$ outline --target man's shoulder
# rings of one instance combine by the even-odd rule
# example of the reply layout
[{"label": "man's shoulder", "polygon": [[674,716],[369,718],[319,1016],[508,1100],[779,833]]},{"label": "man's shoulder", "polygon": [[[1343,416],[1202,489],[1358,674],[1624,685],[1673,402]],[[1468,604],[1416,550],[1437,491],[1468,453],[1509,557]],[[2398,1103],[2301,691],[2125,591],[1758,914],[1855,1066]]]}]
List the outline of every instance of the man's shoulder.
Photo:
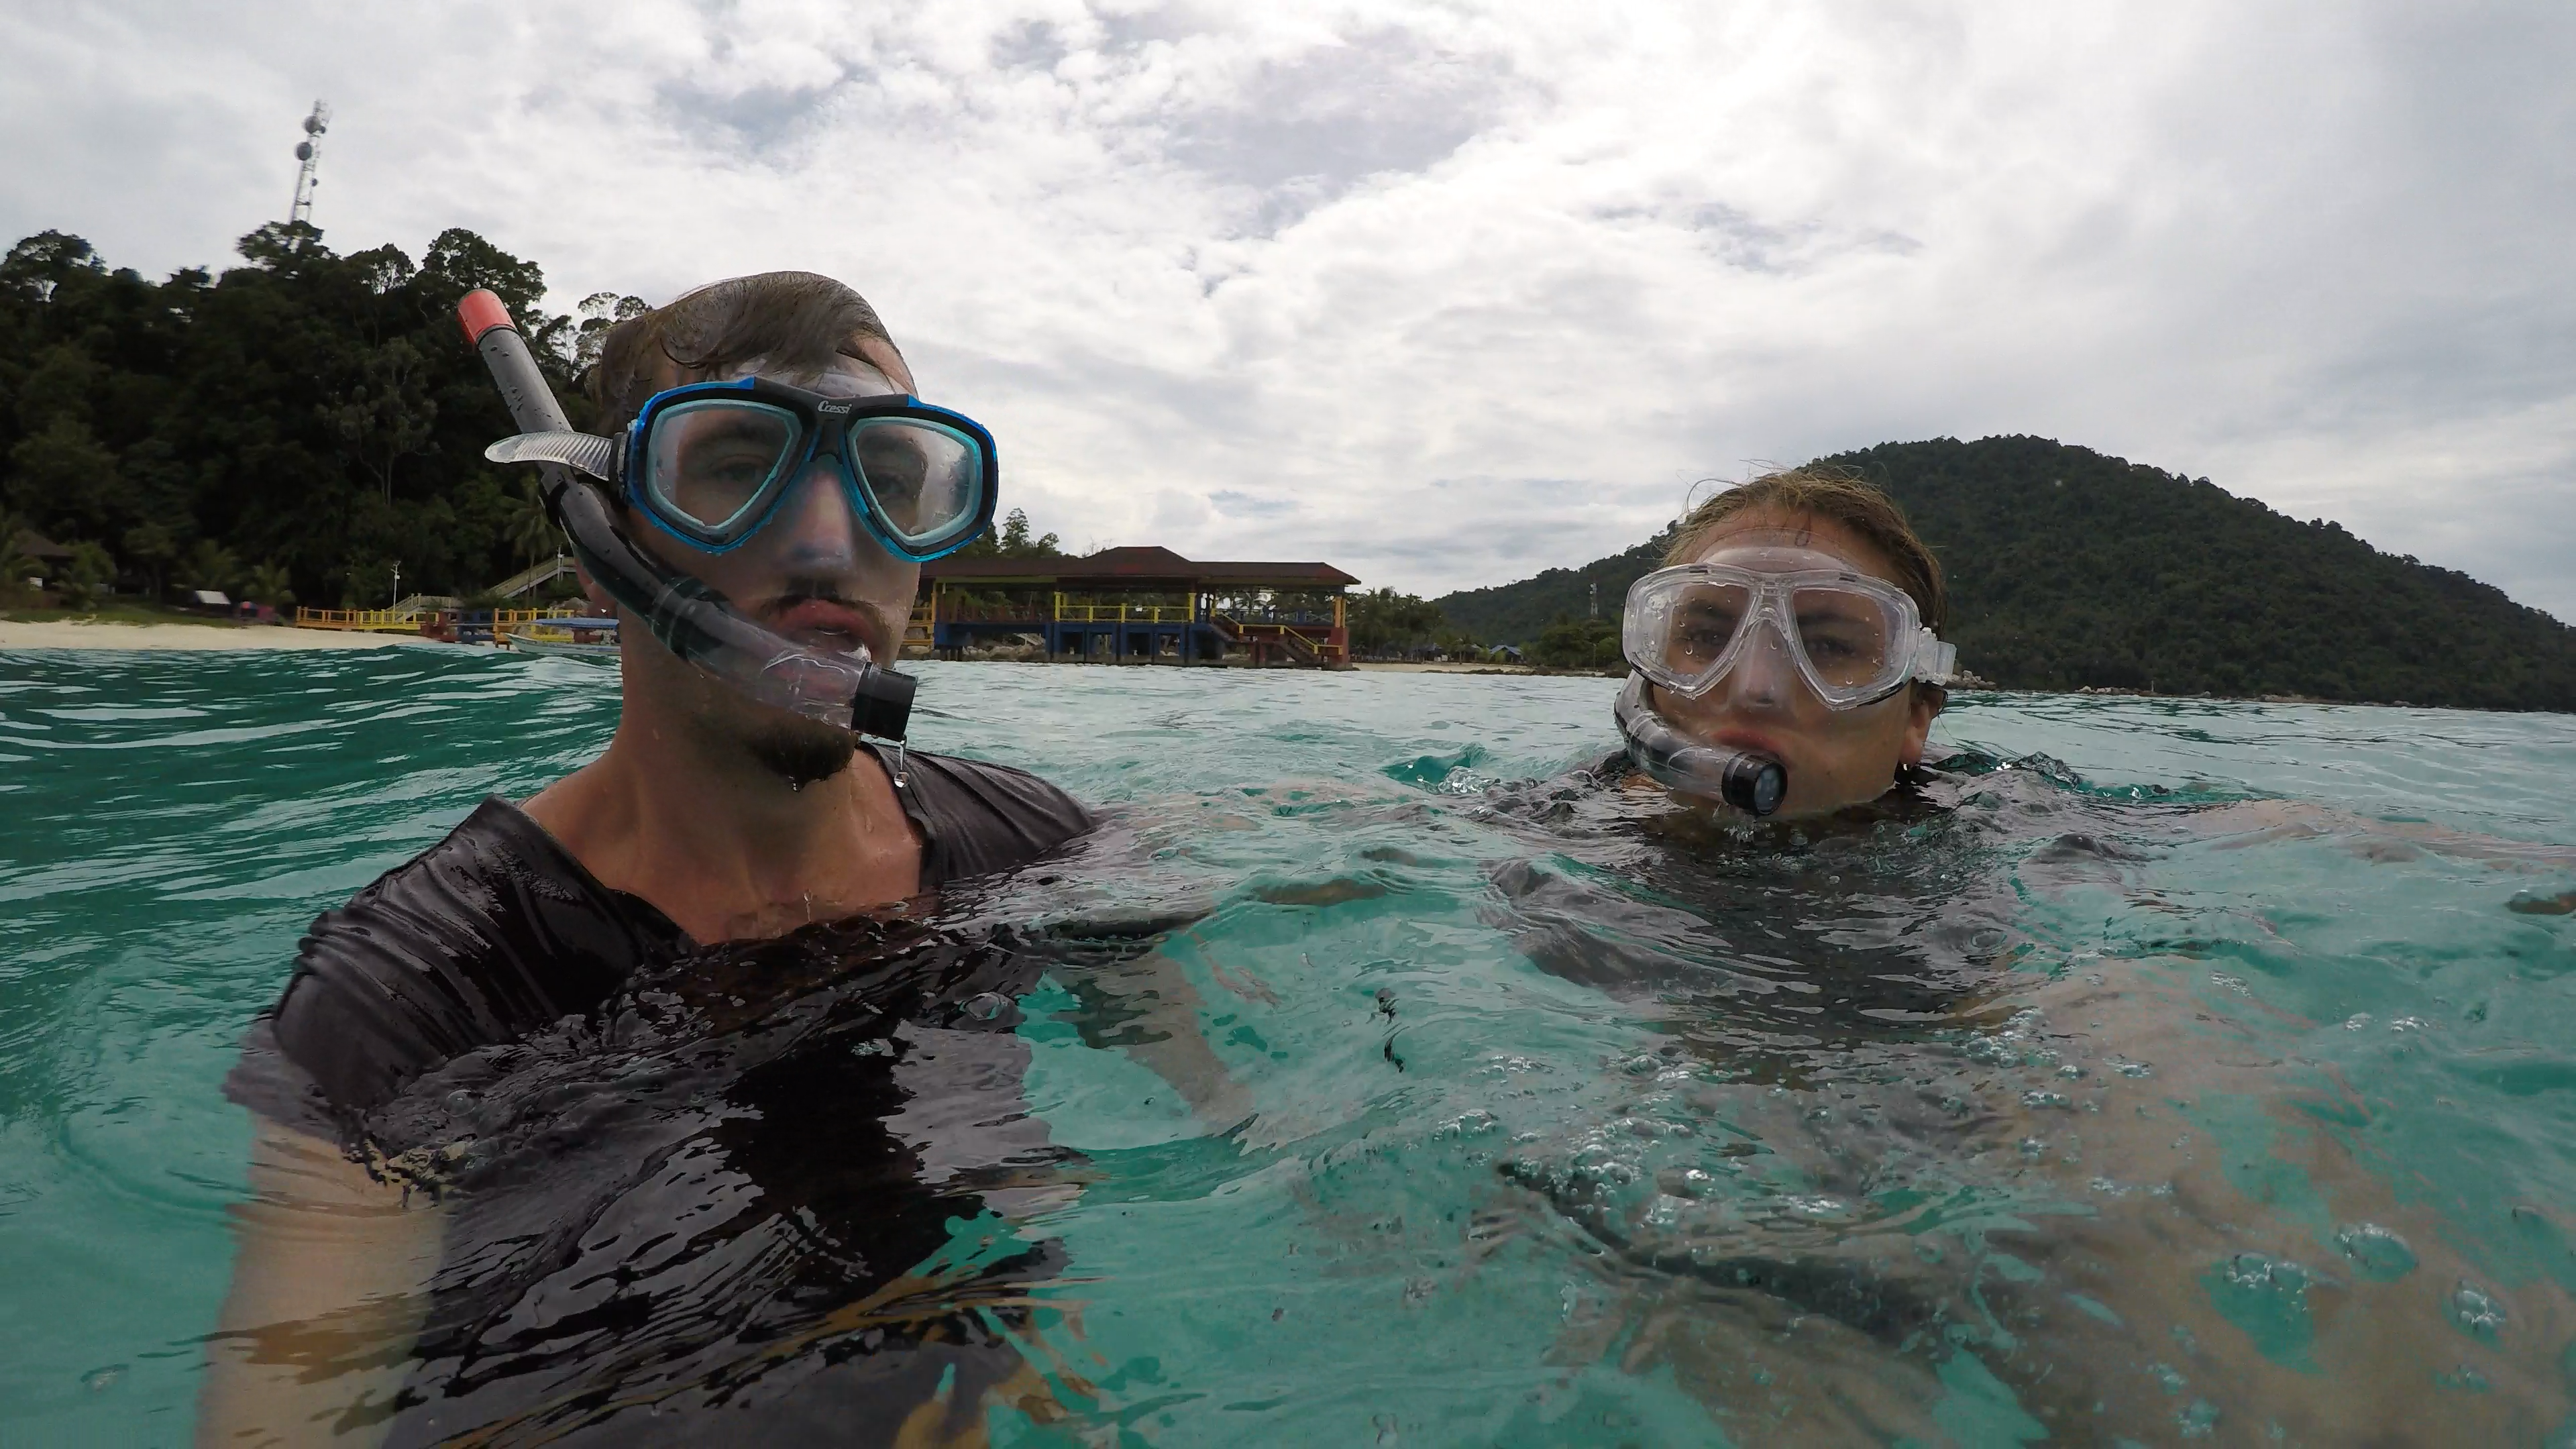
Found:
[{"label": "man's shoulder", "polygon": [[493,796],[436,844],[318,917],[301,943],[293,973],[271,1016],[276,1044],[342,1105],[364,1110],[389,1096],[411,1077],[463,1051],[511,1038],[605,999],[645,955],[676,943],[679,933],[643,903],[604,889],[516,806]]},{"label": "man's shoulder", "polygon": [[1096,822],[1090,812],[1063,790],[1027,771],[987,761],[915,751],[904,756],[903,767],[911,812],[925,837],[924,879],[930,885],[1005,869],[1030,861],[1091,830]]}]

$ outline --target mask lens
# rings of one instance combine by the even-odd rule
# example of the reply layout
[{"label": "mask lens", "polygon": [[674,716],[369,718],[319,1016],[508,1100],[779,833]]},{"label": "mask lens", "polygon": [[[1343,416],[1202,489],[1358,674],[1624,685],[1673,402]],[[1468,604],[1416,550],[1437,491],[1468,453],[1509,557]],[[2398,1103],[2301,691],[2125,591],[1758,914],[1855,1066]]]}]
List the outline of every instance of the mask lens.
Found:
[{"label": "mask lens", "polygon": [[1817,587],[1794,590],[1791,604],[1801,647],[1818,678],[1835,694],[1858,694],[1884,687],[1894,663],[1900,620],[1885,601],[1860,590]]},{"label": "mask lens", "polygon": [[902,544],[917,546],[935,546],[979,517],[986,487],[981,449],[961,432],[937,423],[913,418],[871,418],[853,423],[850,451],[857,476],[880,520]]},{"label": "mask lens", "polygon": [[1716,668],[1739,631],[1752,602],[1749,589],[1738,584],[1705,582],[1686,585],[1668,596],[1666,620],[1658,660],[1673,679],[1702,680]]},{"label": "mask lens", "polygon": [[723,536],[757,517],[783,475],[798,438],[798,424],[792,413],[768,404],[733,400],[707,400],[676,403],[653,418],[646,448],[644,488],[652,502],[708,536]]}]

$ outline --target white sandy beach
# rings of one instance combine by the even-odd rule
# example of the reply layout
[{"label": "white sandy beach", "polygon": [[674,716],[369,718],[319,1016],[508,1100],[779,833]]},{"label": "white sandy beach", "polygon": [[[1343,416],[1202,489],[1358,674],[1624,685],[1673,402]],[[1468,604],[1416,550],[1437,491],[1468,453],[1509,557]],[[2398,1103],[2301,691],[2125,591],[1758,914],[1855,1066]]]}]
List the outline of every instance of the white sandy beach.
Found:
[{"label": "white sandy beach", "polygon": [[354,649],[382,648],[416,640],[406,636],[280,626],[170,623],[144,625],[76,620],[21,622],[0,620],[0,650],[72,649],[161,650]]}]

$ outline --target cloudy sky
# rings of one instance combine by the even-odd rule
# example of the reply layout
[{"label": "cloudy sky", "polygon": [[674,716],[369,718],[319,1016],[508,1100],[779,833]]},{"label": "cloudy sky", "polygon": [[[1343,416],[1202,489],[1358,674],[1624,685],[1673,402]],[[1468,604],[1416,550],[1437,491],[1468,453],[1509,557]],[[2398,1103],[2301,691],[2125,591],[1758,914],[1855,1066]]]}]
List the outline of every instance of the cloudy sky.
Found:
[{"label": "cloudy sky", "polygon": [[878,303],[933,398],[983,418],[1003,441],[1008,497],[1074,546],[1158,542],[1198,557],[1319,558],[1423,594],[1503,581],[1626,547],[1678,512],[1694,482],[1891,439],[2037,433],[2184,472],[2490,581],[2566,620],[2576,609],[2576,9],[2562,3],[2136,4],[1140,4],[1117,0],[385,3],[132,0],[0,9],[0,228],[73,230],[146,273],[225,261],[232,239],[286,210],[298,121],[317,95],[334,104],[316,220],[342,250],[467,226],[545,267],[559,310],[601,288],[660,300],[705,279],[784,266],[838,274]]}]

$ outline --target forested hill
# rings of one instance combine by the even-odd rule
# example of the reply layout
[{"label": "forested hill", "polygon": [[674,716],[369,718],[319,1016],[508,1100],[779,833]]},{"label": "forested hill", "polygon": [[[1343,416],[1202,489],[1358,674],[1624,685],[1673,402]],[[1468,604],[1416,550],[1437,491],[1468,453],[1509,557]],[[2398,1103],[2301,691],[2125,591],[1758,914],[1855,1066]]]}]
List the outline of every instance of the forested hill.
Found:
[{"label": "forested hill", "polygon": [[492,288],[517,318],[578,427],[588,411],[572,381],[614,319],[642,308],[638,300],[600,293],[574,318],[541,313],[542,271],[460,228],[438,234],[417,262],[391,245],[340,256],[304,224],[273,224],[241,240],[242,264],[216,275],[191,267],[158,282],[106,264],[83,239],[49,231],[19,241],[0,261],[0,555],[28,529],[70,549],[91,593],[113,578],[123,590],[156,595],[164,585],[241,591],[266,603],[387,603],[398,567],[404,590],[468,596],[560,547],[526,470],[506,473],[482,460],[483,446],[514,429],[495,388],[453,319],[456,300],[472,287]]},{"label": "forested hill", "polygon": [[[2576,630],[2463,574],[2380,552],[2331,522],[2302,523],[2211,484],[2046,439],[2002,437],[1887,444],[1817,461],[1854,466],[1889,490],[1940,556],[1953,588],[1949,630],[1963,666],[2007,688],[2066,689],[2089,685],[2240,696],[2279,694],[2426,705],[2576,711]],[[1517,584],[1450,595],[1437,601],[1452,622],[1483,640],[1526,641],[1553,618],[1584,616],[1587,584],[1598,582],[1605,617],[1633,579],[1660,562],[1661,539],[1575,570],[1552,570]]]}]

